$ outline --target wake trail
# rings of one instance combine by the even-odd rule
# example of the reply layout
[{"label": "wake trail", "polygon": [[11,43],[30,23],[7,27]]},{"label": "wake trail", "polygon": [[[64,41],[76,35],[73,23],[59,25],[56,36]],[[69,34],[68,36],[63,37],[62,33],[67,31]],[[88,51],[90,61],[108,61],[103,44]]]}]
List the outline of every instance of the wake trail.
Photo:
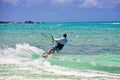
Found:
[{"label": "wake trail", "polygon": [[3,63],[16,63],[17,61],[20,62],[20,60],[34,60],[40,58],[41,58],[42,53],[45,52],[45,51],[36,47],[32,46],[28,45],[30,44],[24,43],[22,44],[16,44],[16,47],[15,48],[9,47],[4,49],[0,49],[0,60],[1,60],[0,64]]},{"label": "wake trail", "polygon": [[[120,79],[119,74],[110,73],[99,71],[89,70],[81,71],[83,70],[74,69],[66,67],[64,67],[56,65],[52,65],[52,64],[49,60],[48,58],[48,60],[41,57],[41,56],[44,51],[44,50],[38,48],[34,46],[30,46],[29,44],[26,43],[22,44],[16,44],[16,47],[14,48],[10,47],[5,49],[0,49],[0,64],[1,66],[0,70],[7,69],[8,71],[8,75],[11,75],[11,77],[8,77],[12,79],[14,78],[12,77],[14,74],[15,79],[19,79],[18,76],[22,75],[23,77],[23,79],[25,79],[24,76],[28,77],[27,75],[38,75],[41,76],[39,75],[47,76],[49,75],[54,77],[55,80],[56,77],[54,76],[61,77],[65,76],[65,79],[70,79],[68,80],[75,79],[80,79],[84,78],[86,79],[91,78],[89,79],[97,80],[99,78],[109,79],[110,80],[112,78],[113,80]],[[7,64],[7,66],[5,65],[2,64]],[[11,73],[15,73],[12,75],[11,74]],[[38,78],[40,78],[41,77],[37,77],[37,79]],[[20,71],[21,73],[18,72]],[[2,72],[1,74],[3,74]],[[33,78],[32,76],[31,78]],[[35,77],[36,79],[36,77],[36,76]]]}]

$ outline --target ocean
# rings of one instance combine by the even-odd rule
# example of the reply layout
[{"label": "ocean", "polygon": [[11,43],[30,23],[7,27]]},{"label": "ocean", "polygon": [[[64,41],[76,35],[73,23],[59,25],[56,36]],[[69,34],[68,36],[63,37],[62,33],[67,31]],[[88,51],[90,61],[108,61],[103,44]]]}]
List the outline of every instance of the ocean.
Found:
[{"label": "ocean", "polygon": [[[0,24],[0,80],[120,80],[120,22],[43,22],[45,23],[24,24]],[[68,35],[67,40],[68,38],[68,42],[65,46],[61,52],[57,53],[57,52],[51,55],[46,59],[41,57],[42,53],[45,52],[55,44],[51,42],[51,36],[58,38],[62,37],[63,33],[67,33]]]}]

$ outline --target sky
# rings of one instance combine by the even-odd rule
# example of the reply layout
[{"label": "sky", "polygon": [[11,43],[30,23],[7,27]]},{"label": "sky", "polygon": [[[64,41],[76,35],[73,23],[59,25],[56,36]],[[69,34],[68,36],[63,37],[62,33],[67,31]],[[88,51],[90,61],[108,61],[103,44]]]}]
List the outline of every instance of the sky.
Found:
[{"label": "sky", "polygon": [[0,0],[0,21],[15,21],[15,22],[31,20],[31,21],[46,22],[80,22],[85,21],[83,22],[92,21],[120,21],[120,0]]}]

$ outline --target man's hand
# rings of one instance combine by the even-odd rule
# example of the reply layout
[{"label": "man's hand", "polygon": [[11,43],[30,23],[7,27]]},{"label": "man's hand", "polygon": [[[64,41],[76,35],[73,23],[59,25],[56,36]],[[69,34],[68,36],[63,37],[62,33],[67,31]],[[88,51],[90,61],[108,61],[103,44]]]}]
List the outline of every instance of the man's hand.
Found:
[{"label": "man's hand", "polygon": [[51,35],[52,39],[53,44],[54,42],[54,37],[52,36]]}]

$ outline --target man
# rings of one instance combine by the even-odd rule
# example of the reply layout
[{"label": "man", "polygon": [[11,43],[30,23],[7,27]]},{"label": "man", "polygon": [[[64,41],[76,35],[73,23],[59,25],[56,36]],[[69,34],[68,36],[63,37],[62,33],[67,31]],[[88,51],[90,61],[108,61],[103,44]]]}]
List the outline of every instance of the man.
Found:
[{"label": "man", "polygon": [[54,39],[52,35],[52,40],[56,42],[56,45],[54,46],[50,49],[49,50],[47,53],[42,55],[42,56],[46,58],[48,55],[53,54],[56,50],[58,53],[61,49],[62,51],[62,49],[67,42],[68,42],[67,38],[67,34],[65,33],[63,34],[63,38],[55,39]]}]

